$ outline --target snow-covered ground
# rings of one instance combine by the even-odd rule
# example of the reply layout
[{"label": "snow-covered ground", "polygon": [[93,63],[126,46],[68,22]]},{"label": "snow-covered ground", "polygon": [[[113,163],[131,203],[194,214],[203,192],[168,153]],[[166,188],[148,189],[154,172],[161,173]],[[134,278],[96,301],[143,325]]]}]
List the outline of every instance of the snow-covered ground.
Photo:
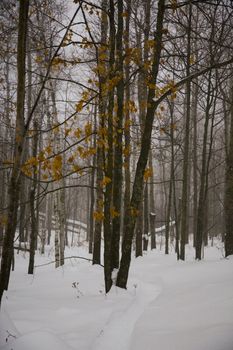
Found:
[{"label": "snow-covered ground", "polygon": [[[93,266],[88,261],[77,259],[67,259],[64,268],[55,269],[53,264],[37,267],[34,276],[27,275],[27,257],[20,253],[16,256],[16,270],[12,273],[9,291],[5,294],[0,315],[0,350],[142,350],[233,350],[233,257],[223,259],[221,250],[214,247],[207,248],[204,261],[198,262],[194,261],[192,248],[187,247],[187,262],[177,262],[174,254],[166,256],[161,250],[149,252],[142,258],[133,258],[127,291],[113,287],[108,295],[104,294],[103,267]],[[76,255],[89,257],[82,246],[65,251],[67,256]],[[47,246],[46,256],[36,256],[36,265],[45,264],[53,259]]]}]

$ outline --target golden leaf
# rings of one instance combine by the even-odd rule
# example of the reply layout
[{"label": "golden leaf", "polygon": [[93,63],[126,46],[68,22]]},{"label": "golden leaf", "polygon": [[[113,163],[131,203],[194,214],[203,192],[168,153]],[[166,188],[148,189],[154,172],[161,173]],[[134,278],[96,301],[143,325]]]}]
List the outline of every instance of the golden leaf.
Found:
[{"label": "golden leaf", "polygon": [[114,207],[113,206],[110,210],[110,213],[112,218],[119,217],[120,215],[120,213],[116,211]]},{"label": "golden leaf", "polygon": [[109,177],[105,176],[104,177],[100,184],[101,187],[104,187],[111,182],[111,179]]},{"label": "golden leaf", "polygon": [[76,107],[75,105],[76,112],[81,112],[83,108],[84,101],[82,100],[80,100],[76,105]]},{"label": "golden leaf", "polygon": [[146,181],[153,175],[153,171],[151,167],[149,167],[145,169],[144,176],[144,180]]},{"label": "golden leaf", "polygon": [[74,136],[78,138],[80,138],[82,134],[82,130],[79,128],[77,128],[74,132]]},{"label": "golden leaf", "polygon": [[97,221],[102,221],[104,218],[104,213],[101,211],[94,211],[93,216],[93,218]]}]

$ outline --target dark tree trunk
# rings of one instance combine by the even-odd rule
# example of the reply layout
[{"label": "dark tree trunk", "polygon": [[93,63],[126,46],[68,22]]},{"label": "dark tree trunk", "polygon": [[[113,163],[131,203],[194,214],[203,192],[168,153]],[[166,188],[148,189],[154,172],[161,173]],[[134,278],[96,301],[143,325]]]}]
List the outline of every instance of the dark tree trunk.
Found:
[{"label": "dark tree trunk", "polygon": [[29,0],[20,0],[19,13],[18,45],[17,48],[17,72],[18,76],[17,87],[17,106],[15,140],[14,159],[14,163],[10,180],[9,191],[8,219],[4,238],[1,264],[0,283],[0,303],[1,301],[4,289],[6,290],[8,286],[10,274],[10,270],[13,253],[13,245],[17,221],[17,213],[20,190],[20,182],[21,172],[20,170],[25,138],[24,113],[25,89],[25,68],[26,48],[27,24],[29,4]]},{"label": "dark tree trunk", "polygon": [[144,216],[143,221],[144,221],[143,230],[143,250],[146,251],[147,251],[148,247],[148,243],[149,235],[148,237],[149,229],[149,221],[148,204],[148,184],[146,181],[144,192],[144,199],[143,212]]},{"label": "dark tree trunk", "polygon": [[193,245],[195,248],[196,244],[196,236],[197,218],[197,214],[198,192],[198,183],[197,154],[197,115],[198,93],[198,81],[197,79],[194,83],[194,89],[192,99],[192,106],[191,104],[192,110],[193,132],[193,154],[192,152],[193,160]]},{"label": "dark tree trunk", "polygon": [[[103,179],[103,173],[102,166],[103,162],[102,151],[99,146],[98,148],[97,146],[97,169],[96,182],[97,186],[96,199],[96,205],[95,210],[100,213],[103,209],[102,204],[103,198],[103,194],[101,186],[101,183]],[[94,232],[94,236],[93,257],[93,264],[100,264],[101,262],[101,241],[102,221],[100,220],[95,220]]]},{"label": "dark tree trunk", "polygon": [[116,41],[117,73],[119,81],[116,88],[117,106],[117,114],[116,137],[116,142],[114,158],[113,186],[113,208],[117,214],[112,221],[112,249],[111,253],[112,265],[112,269],[119,267],[119,249],[120,239],[121,219],[122,191],[122,181],[123,173],[122,169],[123,165],[122,148],[123,124],[124,93],[124,82],[123,59],[123,28],[124,30],[123,21],[123,0],[118,0],[117,4],[118,8],[118,28],[116,36]]},{"label": "dark tree trunk", "polygon": [[[124,217],[125,219],[125,214],[130,202],[131,187],[130,180],[131,179],[130,172],[130,115],[129,109],[130,93],[130,81],[129,83],[130,75],[130,66],[128,62],[125,62],[125,104],[126,105],[125,118],[124,136],[125,142],[125,155],[124,160],[125,178],[124,201]],[[127,13],[125,29],[125,34],[124,38],[125,44],[125,50],[127,51],[129,47],[129,30],[131,11],[131,0],[127,0]],[[125,233],[125,222],[123,222],[123,237]]]},{"label": "dark tree trunk", "polygon": [[[191,105],[190,106],[191,98],[191,81],[188,81],[186,85],[186,102],[185,129],[184,148],[183,171],[183,176],[182,174],[183,180],[182,192],[181,207],[181,219],[180,240],[180,259],[185,260],[185,248],[187,233],[188,204],[188,183],[189,161],[190,127]],[[186,75],[189,76],[190,74],[190,68],[191,46],[191,34],[192,12],[192,5],[190,1],[189,5],[188,22],[187,34],[188,38],[187,49],[186,72]]]},{"label": "dark tree trunk", "polygon": [[171,210],[172,198],[172,171],[173,173],[172,164],[171,167],[171,172],[169,184],[169,190],[167,206],[165,229],[165,254],[169,254],[169,245],[170,227]]},{"label": "dark tree trunk", "polygon": [[[96,163],[97,167],[96,174],[96,184],[97,188],[96,195],[96,201],[95,208],[96,212],[103,212],[103,190],[101,184],[103,180],[104,155],[104,152],[101,146],[102,138],[101,134],[97,139],[97,154]],[[95,220],[94,229],[94,235],[93,258],[93,264],[101,264],[101,242],[102,220]],[[99,84],[100,88],[99,99],[98,104],[99,102],[99,120],[100,128],[105,128],[104,122],[104,118],[106,111],[106,102],[102,92],[102,88],[105,81],[105,76],[104,78],[100,73],[99,78]],[[101,25],[101,41],[103,44],[106,43],[107,39],[108,21],[106,13],[108,6],[107,0],[102,0],[102,7],[106,10],[102,12]],[[97,121],[95,121],[96,129],[97,127]]]},{"label": "dark tree trunk", "polygon": [[154,190],[154,183],[153,185],[154,178],[153,173],[153,169],[152,152],[150,152],[149,157],[149,166],[152,172],[152,175],[150,179],[151,180],[149,188],[150,194],[149,192],[150,202],[150,208],[149,219],[150,225],[151,243],[151,250],[155,249],[156,247],[156,242],[155,223],[156,216],[155,209]]},{"label": "dark tree trunk", "polygon": [[201,260],[202,256],[202,249],[203,239],[204,225],[205,215],[208,213],[205,213],[206,205],[207,188],[206,187],[206,178],[208,177],[207,166],[207,149],[208,131],[210,115],[211,101],[211,88],[212,84],[211,79],[211,70],[208,76],[207,104],[206,108],[204,128],[203,142],[202,155],[202,160],[200,180],[200,185],[197,215],[196,240],[196,256],[195,254],[196,259]]},{"label": "dark tree trunk", "polygon": [[142,240],[143,234],[143,200],[139,208],[139,213],[137,218],[136,229],[136,244],[135,255],[136,257],[143,256]]},{"label": "dark tree trunk", "polygon": [[[93,248],[94,228],[94,220],[93,213],[94,215],[95,196],[95,192],[94,188],[95,182],[95,177],[96,157],[96,153],[93,158],[93,167],[91,172],[90,187],[91,185],[90,192],[90,206],[88,214],[89,217],[88,218],[90,224],[89,229],[89,253],[92,254],[93,252]],[[96,127],[97,109],[97,105],[95,106],[94,117],[94,124]],[[96,135],[94,135],[94,139],[93,146],[95,150],[96,148]]]},{"label": "dark tree trunk", "polygon": [[[104,198],[104,262],[105,288],[106,293],[110,290],[112,285],[112,281],[111,276],[113,267],[112,264],[113,255],[112,236],[112,221],[111,212],[112,204],[113,178],[113,121],[114,99],[114,87],[109,93],[108,97],[107,122],[108,123],[107,127],[108,133],[107,137],[108,147],[104,166],[105,170],[105,175],[108,180],[105,187]],[[113,0],[110,1],[109,20],[110,42],[109,63],[110,79],[114,78],[115,51],[115,32],[114,13],[115,13]],[[104,120],[103,123],[104,126]]]},{"label": "dark tree trunk", "polygon": [[230,126],[229,145],[227,151],[226,161],[225,188],[225,201],[224,205],[225,211],[225,227],[226,231],[225,236],[225,255],[226,257],[233,254],[233,89],[232,87],[231,96],[230,121]]},{"label": "dark tree trunk", "polygon": [[[31,224],[30,245],[30,250],[29,259],[28,274],[33,274],[34,270],[34,259],[35,255],[36,243],[38,232],[38,228],[37,221],[35,203],[36,203],[35,196],[36,198],[37,180],[37,167],[33,166],[33,181],[31,185],[30,196],[30,210]],[[32,150],[32,157],[36,157],[37,153],[38,141],[38,135],[37,131],[38,127],[36,119],[33,124],[33,128],[35,133],[33,136],[32,143],[33,141]]]},{"label": "dark tree trunk", "polygon": [[[131,258],[131,249],[137,213],[142,199],[143,190],[144,174],[148,159],[150,149],[152,128],[155,112],[158,105],[154,102],[155,92],[154,88],[149,88],[147,104],[147,111],[145,121],[145,126],[143,131],[140,155],[137,164],[130,205],[126,214],[126,227],[127,227],[122,246],[122,255],[119,272],[117,278],[117,287],[126,288]],[[165,0],[159,0],[158,5],[157,24],[155,38],[154,54],[153,61],[151,79],[151,83],[156,84],[159,67],[159,64],[162,47],[162,37],[163,21],[165,9]]]}]

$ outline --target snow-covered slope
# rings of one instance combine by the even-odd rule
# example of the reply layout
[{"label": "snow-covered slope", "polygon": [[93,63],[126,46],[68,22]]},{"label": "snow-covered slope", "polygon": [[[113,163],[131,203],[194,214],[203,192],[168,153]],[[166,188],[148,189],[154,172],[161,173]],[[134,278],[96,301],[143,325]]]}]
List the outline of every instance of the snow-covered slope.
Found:
[{"label": "snow-covered slope", "polygon": [[[133,259],[127,291],[113,287],[107,297],[104,292],[103,269],[99,266],[93,266],[85,260],[68,259],[64,268],[55,269],[53,264],[36,268],[34,276],[27,276],[27,260],[22,254],[16,255],[16,270],[12,275],[9,291],[4,296],[0,319],[0,350],[70,350],[155,350],[233,350],[233,258],[223,259],[220,250],[208,247],[205,261],[197,262],[192,259],[193,254],[190,247],[190,259],[186,262],[177,262],[174,254],[166,256],[160,251],[149,252],[143,258]],[[83,247],[67,250],[67,256],[76,255],[87,256]],[[37,266],[51,260],[48,249],[46,257],[37,256]]]}]

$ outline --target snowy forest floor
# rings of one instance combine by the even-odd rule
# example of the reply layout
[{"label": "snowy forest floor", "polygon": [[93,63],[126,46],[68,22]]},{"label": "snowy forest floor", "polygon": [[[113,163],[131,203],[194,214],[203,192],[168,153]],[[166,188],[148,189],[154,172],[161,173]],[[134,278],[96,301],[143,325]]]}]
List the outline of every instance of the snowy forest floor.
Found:
[{"label": "snowy forest floor", "polygon": [[[67,259],[63,268],[54,269],[54,264],[37,267],[34,276],[27,275],[28,256],[22,253],[16,254],[16,267],[11,276],[9,291],[4,294],[2,309],[0,315],[0,350],[9,350],[140,350],[233,350],[233,257],[224,260],[219,242],[219,247],[208,247],[205,251],[205,261],[195,262],[192,248],[187,245],[187,262],[177,261],[175,254],[165,255],[163,251],[157,250],[146,253],[143,258],[133,258],[130,273],[127,291],[113,287],[109,294],[104,295],[103,268],[99,266],[92,266],[90,262],[78,259]],[[36,255],[36,266],[53,260],[53,253],[51,247],[47,247],[45,256]],[[89,257],[84,247],[66,249],[66,256],[76,255]]]}]

